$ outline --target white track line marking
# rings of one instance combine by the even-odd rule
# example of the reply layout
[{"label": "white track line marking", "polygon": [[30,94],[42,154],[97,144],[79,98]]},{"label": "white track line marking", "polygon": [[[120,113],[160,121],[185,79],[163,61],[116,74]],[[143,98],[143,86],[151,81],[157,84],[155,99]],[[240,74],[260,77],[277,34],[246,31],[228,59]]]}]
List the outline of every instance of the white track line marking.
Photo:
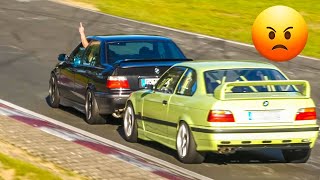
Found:
[{"label": "white track line marking", "polygon": [[163,166],[177,171],[183,174],[188,175],[197,179],[207,180],[211,180],[213,179],[207,177],[191,171],[178,166],[165,161],[152,156],[136,150],[120,144],[115,142],[96,135],[78,128],[72,126],[61,122],[52,118],[45,116],[35,112],[29,110],[1,99],[0,98],[0,103],[11,107],[25,113],[47,121],[57,125],[71,130],[91,138],[118,148],[124,151],[126,151],[134,154],[144,159],[146,159],[156,163]]},{"label": "white track line marking", "polygon": [[38,20],[41,21],[52,19],[53,19],[55,18],[40,16],[36,17],[18,17],[17,19],[21,20],[30,21]]},{"label": "white track line marking", "polygon": [[8,47],[13,49],[22,50],[23,50],[23,49],[13,45],[0,45],[0,47]]},{"label": "white track line marking", "polygon": [[[200,38],[205,38],[213,40],[222,41],[233,44],[242,46],[254,48],[254,46],[253,45],[239,42],[225,39],[220,38],[207,35],[200,34],[177,29],[172,28],[154,24],[143,22],[126,18],[120,17],[113,15],[103,13],[99,11],[93,10],[88,8],[82,7],[76,4],[67,4],[60,2],[56,0],[48,0],[48,1],[64,5],[77,8],[88,11],[111,17],[120,19],[124,20],[141,24],[159,28],[173,31],[181,33],[190,35],[197,36]],[[317,60],[319,61],[320,59],[312,57],[310,57],[302,55],[298,55],[298,57],[313,60]]]}]

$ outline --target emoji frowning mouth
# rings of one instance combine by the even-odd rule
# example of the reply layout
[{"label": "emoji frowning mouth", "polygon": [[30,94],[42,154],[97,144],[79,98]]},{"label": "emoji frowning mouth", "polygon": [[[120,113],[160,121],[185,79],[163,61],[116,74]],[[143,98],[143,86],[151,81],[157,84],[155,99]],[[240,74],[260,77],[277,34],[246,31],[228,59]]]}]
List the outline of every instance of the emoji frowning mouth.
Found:
[{"label": "emoji frowning mouth", "polygon": [[273,50],[278,48],[282,48],[286,50],[288,50],[287,47],[283,46],[285,45],[279,44],[277,45],[276,45],[271,49]]}]

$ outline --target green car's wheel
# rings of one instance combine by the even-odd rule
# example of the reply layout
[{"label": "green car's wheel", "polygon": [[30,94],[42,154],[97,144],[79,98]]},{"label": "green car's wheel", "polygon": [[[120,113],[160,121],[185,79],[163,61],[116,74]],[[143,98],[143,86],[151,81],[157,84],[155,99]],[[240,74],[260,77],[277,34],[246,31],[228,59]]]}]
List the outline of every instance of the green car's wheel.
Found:
[{"label": "green car's wheel", "polygon": [[60,97],[57,85],[56,79],[54,75],[53,74],[50,78],[49,85],[49,105],[54,108],[58,108],[59,106],[60,101]]},{"label": "green car's wheel", "polygon": [[135,116],[134,110],[132,105],[131,103],[127,103],[129,104],[127,105],[123,119],[123,126],[124,130],[125,138],[127,141],[136,143],[138,141],[138,137],[137,122]]},{"label": "green car's wheel", "polygon": [[106,123],[106,119],[102,117],[99,113],[98,106],[92,91],[90,90],[89,89],[86,93],[85,106],[85,119],[88,124],[104,124]]},{"label": "green car's wheel", "polygon": [[203,162],[205,158],[204,155],[196,151],[196,144],[192,135],[187,124],[185,122],[181,122],[180,126],[179,127],[176,139],[176,146],[179,159],[181,162],[191,164],[198,164]]},{"label": "green car's wheel", "polygon": [[282,152],[284,158],[286,162],[291,163],[305,163],[307,162],[309,158],[311,153],[311,149],[309,148],[306,148],[302,149],[283,149]]}]

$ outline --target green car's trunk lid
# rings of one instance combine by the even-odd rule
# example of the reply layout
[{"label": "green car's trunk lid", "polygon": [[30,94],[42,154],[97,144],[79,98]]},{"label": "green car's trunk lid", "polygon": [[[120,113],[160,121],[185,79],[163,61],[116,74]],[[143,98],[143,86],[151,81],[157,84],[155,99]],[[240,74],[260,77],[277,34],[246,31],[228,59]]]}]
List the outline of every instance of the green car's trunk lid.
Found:
[{"label": "green car's trunk lid", "polygon": [[[284,81],[261,81],[257,82],[253,81],[249,82],[233,82],[225,83],[216,88],[214,95],[217,101],[212,109],[224,110],[228,110],[232,112],[236,123],[244,125],[257,126],[261,126],[261,124],[268,125],[278,124],[289,125],[295,122],[296,113],[298,112],[300,108],[314,107],[314,103],[310,97],[310,84],[306,81],[291,81],[288,80]],[[255,86],[274,86],[276,85],[286,86],[289,85],[293,86],[298,92],[258,92],[232,93],[232,87],[251,86],[251,88]],[[302,86],[302,90],[298,91],[297,85]]]}]

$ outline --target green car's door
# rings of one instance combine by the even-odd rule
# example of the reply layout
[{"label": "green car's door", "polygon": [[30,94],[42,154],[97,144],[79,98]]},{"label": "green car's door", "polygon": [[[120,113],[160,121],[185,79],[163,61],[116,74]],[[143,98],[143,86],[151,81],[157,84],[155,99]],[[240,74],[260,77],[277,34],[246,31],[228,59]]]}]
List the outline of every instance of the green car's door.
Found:
[{"label": "green car's door", "polygon": [[149,94],[144,97],[143,112],[143,116],[145,128],[148,137],[157,141],[162,141],[160,142],[166,141],[167,133],[167,127],[173,125],[166,120],[169,102],[171,97],[180,78],[183,74],[187,68],[181,67],[173,67],[166,72],[158,81],[155,87],[154,93]]},{"label": "green car's door", "polygon": [[154,139],[154,137],[160,136],[165,137],[167,132],[167,128],[165,126],[164,120],[167,107],[166,103],[170,98],[172,94],[163,93],[159,92],[155,92],[155,93],[148,94],[145,98],[144,102],[143,111],[143,116],[145,128],[145,130],[149,133],[147,134],[151,133],[152,137],[148,136],[153,139]]},{"label": "green car's door", "polygon": [[[175,124],[175,126],[168,126],[168,142],[171,146],[175,146],[175,143],[177,131],[177,124],[180,120],[184,120],[185,119],[181,119],[181,115],[189,114],[190,115],[197,115],[197,109],[193,108],[193,104],[200,100],[195,99],[193,96],[197,89],[197,77],[196,72],[192,69],[188,69],[179,82],[177,86],[176,91],[171,97],[168,107],[167,115],[166,120],[167,118],[168,123]],[[191,117],[189,116],[189,118],[193,118]],[[198,118],[200,117],[195,117]]]}]

